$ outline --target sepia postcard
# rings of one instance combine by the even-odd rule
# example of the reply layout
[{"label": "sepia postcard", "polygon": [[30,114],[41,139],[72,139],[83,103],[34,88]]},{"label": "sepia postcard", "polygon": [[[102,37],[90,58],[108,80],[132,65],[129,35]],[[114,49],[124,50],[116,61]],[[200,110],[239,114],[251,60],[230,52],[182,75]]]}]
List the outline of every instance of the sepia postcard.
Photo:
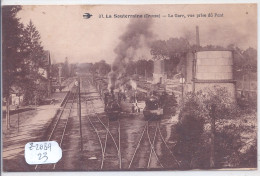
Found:
[{"label": "sepia postcard", "polygon": [[257,170],[257,46],[257,4],[250,3],[242,4],[177,4],[135,5],[1,5],[2,17],[2,119],[2,168],[4,173],[9,172],[104,171],[146,171],[229,170]]}]

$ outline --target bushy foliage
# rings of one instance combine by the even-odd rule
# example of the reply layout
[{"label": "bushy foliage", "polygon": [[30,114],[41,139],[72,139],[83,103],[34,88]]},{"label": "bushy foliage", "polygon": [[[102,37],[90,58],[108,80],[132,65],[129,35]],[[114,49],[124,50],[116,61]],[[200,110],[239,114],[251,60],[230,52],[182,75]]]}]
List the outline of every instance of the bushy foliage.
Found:
[{"label": "bushy foliage", "polygon": [[237,104],[240,109],[241,110],[246,113],[249,113],[256,110],[257,108],[257,96],[255,97],[250,97],[246,99],[247,98],[238,98],[237,100]]},{"label": "bushy foliage", "polygon": [[214,115],[216,119],[216,121],[222,119],[229,118],[230,114],[234,113],[237,109],[235,102],[235,101],[227,90],[226,88],[219,86],[215,85],[214,87],[209,87],[202,90],[194,93],[190,92],[186,94],[183,100],[180,104],[180,109],[182,109],[186,106],[187,102],[188,104],[197,103],[198,105],[198,109],[197,107],[196,113],[200,114],[205,120],[207,122],[211,119],[210,114],[213,107],[214,107]]},{"label": "bushy foliage", "polygon": [[36,87],[28,87],[28,89],[24,90],[24,97],[23,104],[26,105],[36,104],[34,103],[38,104],[37,105],[42,103],[42,102],[46,97],[47,93],[48,93],[46,88],[48,85],[48,83],[46,79],[42,79],[39,83],[34,86]]},{"label": "bushy foliage", "polygon": [[21,82],[25,75],[24,72],[22,65],[24,56],[24,53],[20,52],[21,51],[22,41],[20,36],[22,35],[23,30],[24,26],[23,25],[18,18],[16,18],[17,13],[22,9],[21,6],[3,6],[2,9],[2,61],[2,65],[3,71],[2,69],[3,79],[3,96],[5,97],[9,97],[12,92],[12,91],[11,87]]},{"label": "bushy foliage", "polygon": [[257,166],[257,150],[256,139],[252,142],[254,142],[246,152],[242,154],[240,154],[240,162],[239,167],[252,168],[256,168]]},{"label": "bushy foliage", "polygon": [[41,38],[39,33],[31,20],[28,25],[24,26],[16,15],[23,8],[20,6],[5,6],[2,8],[3,12],[3,49],[3,93],[4,97],[8,98],[12,93],[17,93],[13,88],[15,87],[19,89],[19,94],[25,94],[25,100],[31,99],[35,95],[36,91],[37,82],[43,80],[43,71],[42,71],[45,67],[44,53],[43,48],[41,44]]},{"label": "bushy foliage", "polygon": [[185,168],[192,168],[192,160],[194,160],[201,146],[200,144],[201,140],[201,136],[203,132],[204,120],[202,115],[201,117],[201,113],[197,110],[200,109],[200,104],[194,99],[190,99],[190,101],[187,101],[183,107],[182,108],[179,115],[179,121],[176,127],[176,131],[178,135],[176,147],[175,148],[179,155],[181,156],[182,160],[182,167]]},{"label": "bushy foliage", "polygon": [[[222,120],[233,117],[232,115],[235,108],[234,102],[226,89],[221,87],[217,86],[193,93],[187,93],[180,105],[179,121],[177,127],[178,138],[176,148],[178,150],[179,154],[183,161],[185,168],[205,168],[209,167],[210,149],[210,145],[212,145],[211,138],[212,133],[214,133],[215,139],[214,143],[215,147],[216,164],[215,167],[224,166],[223,162],[226,161],[234,167],[237,162],[238,158],[235,157],[241,144],[240,141],[240,137],[239,133],[235,133],[228,130],[231,126],[226,126],[217,131],[218,126]],[[214,118],[214,124],[212,124],[212,118]]]},{"label": "bushy foliage", "polygon": [[161,101],[163,104],[163,109],[165,117],[170,117],[176,114],[177,103],[176,96],[174,94],[170,95],[166,93],[165,95],[161,96]]},{"label": "bushy foliage", "polygon": [[241,135],[238,128],[233,124],[226,125],[226,126],[220,130],[217,130],[215,134],[215,148],[216,166],[217,168],[226,167],[236,167],[239,165],[240,161],[240,156],[239,158],[240,153],[239,150],[242,146]]}]

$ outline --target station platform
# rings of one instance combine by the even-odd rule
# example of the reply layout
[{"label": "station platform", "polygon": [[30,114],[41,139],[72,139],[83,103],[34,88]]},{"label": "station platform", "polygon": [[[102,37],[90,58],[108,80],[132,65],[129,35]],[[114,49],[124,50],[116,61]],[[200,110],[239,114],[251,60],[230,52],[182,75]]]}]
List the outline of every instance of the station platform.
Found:
[{"label": "station platform", "polygon": [[[27,169],[31,170],[33,167],[29,165],[25,162],[24,153],[24,149],[25,145],[29,142],[35,142],[42,141],[46,132],[46,130],[59,111],[57,111],[61,108],[61,104],[66,95],[71,87],[70,83],[66,88],[60,92],[56,92],[52,94],[51,99],[55,100],[51,104],[47,105],[25,107],[21,107],[22,112],[21,110],[16,113],[11,113],[10,118],[10,125],[11,127],[7,129],[6,123],[6,119],[3,115],[2,120],[2,133],[3,149],[2,147],[3,169],[5,171],[9,171],[8,166],[12,166],[12,171],[21,171]],[[27,110],[22,110],[23,108],[27,108]]]}]

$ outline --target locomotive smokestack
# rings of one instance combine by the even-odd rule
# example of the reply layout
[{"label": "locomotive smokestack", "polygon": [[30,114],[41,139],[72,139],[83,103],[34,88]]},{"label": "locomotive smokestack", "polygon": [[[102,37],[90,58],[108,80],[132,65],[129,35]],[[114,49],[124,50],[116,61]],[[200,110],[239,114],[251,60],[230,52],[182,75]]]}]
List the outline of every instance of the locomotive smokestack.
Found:
[{"label": "locomotive smokestack", "polygon": [[199,32],[199,28],[200,27],[196,26],[196,44],[198,49],[200,46]]}]

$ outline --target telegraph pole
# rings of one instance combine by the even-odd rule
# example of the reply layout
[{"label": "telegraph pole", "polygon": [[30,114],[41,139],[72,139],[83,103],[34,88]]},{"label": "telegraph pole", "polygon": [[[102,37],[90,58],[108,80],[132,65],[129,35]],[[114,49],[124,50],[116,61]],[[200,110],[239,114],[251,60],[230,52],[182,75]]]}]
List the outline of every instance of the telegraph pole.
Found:
[{"label": "telegraph pole", "polygon": [[78,114],[80,126],[80,132],[81,146],[81,151],[83,151],[83,142],[82,139],[83,141],[82,136],[82,131],[81,116],[81,102],[80,87],[80,77],[78,77]]},{"label": "telegraph pole", "polygon": [[211,130],[211,134],[210,149],[210,167],[213,168],[215,167],[215,127],[216,129],[215,124],[215,120],[216,106],[214,105],[213,104],[210,108],[210,116]]},{"label": "telegraph pole", "polygon": [[180,82],[182,86],[182,99],[183,101],[184,88],[185,79],[181,73],[181,75]]},{"label": "telegraph pole", "polygon": [[17,119],[18,123],[17,121],[18,125],[18,131],[19,133],[20,120],[19,107],[20,109],[20,93],[18,94],[19,98],[19,104],[17,108],[18,112],[18,121]]}]

